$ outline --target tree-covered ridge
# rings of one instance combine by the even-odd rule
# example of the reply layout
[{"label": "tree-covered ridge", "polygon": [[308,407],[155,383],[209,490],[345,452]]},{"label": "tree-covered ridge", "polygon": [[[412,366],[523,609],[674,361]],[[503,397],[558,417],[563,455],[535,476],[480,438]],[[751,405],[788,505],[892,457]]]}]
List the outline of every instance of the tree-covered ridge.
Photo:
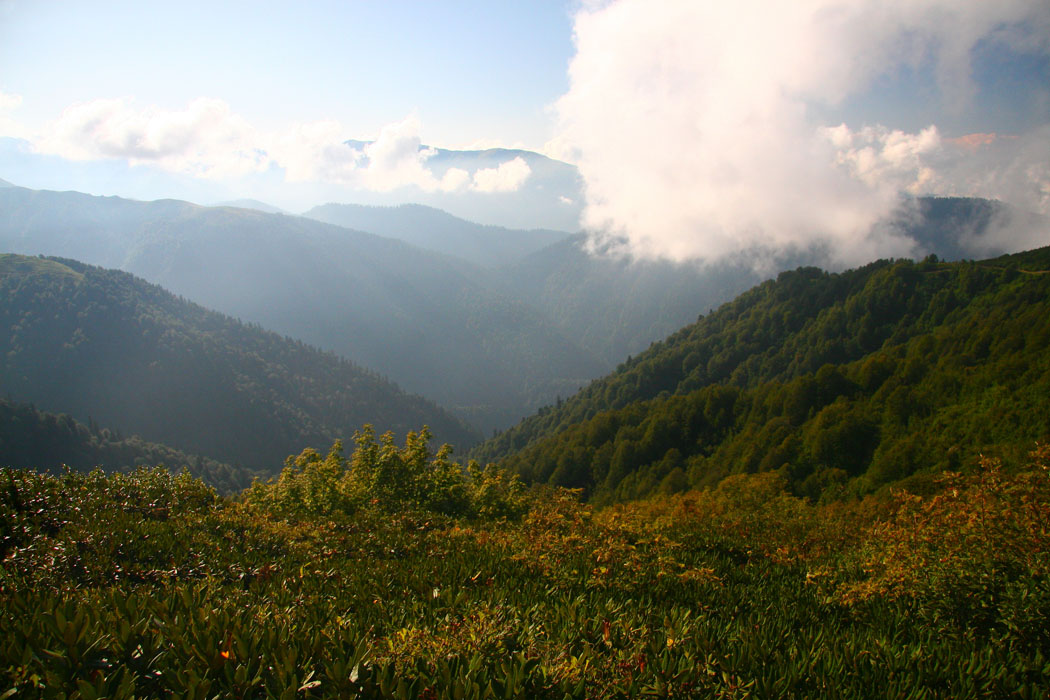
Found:
[{"label": "tree-covered ridge", "polygon": [[1049,435],[1050,357],[1050,275],[1038,274],[1048,254],[1045,250],[980,263],[882,262],[837,275],[806,268],[780,275],[660,343],[559,406],[547,410],[475,450],[474,457],[492,459],[532,480],[584,488],[605,498],[636,498],[659,488],[672,491],[714,482],[730,473],[783,469],[796,491],[815,496],[854,477],[864,477],[853,486],[864,489],[907,476],[920,467],[969,458],[983,446],[1022,447]]},{"label": "tree-covered ridge", "polygon": [[[559,489],[530,493],[520,517],[494,520],[449,517],[428,509],[282,512],[265,503],[224,500],[196,479],[156,469],[114,475],[67,473],[55,476],[0,469],[0,690],[15,697],[122,698],[137,697],[490,698],[925,697],[1046,697],[1050,638],[1050,544],[1046,527],[1050,497],[1050,450],[1038,445],[1025,462],[1010,466],[987,459],[970,471],[944,475],[931,496],[870,497],[858,503],[816,505],[787,493],[781,477],[770,473],[733,476],[712,489],[595,511]],[[362,460],[377,467],[367,438]],[[400,456],[420,447],[411,441]]]},{"label": "tree-covered ridge", "polygon": [[189,303],[128,274],[55,258],[32,264],[46,268],[28,274],[18,269],[28,261],[16,255],[0,258],[0,376],[4,393],[16,400],[34,403],[43,410],[68,413],[81,420],[94,420],[188,452],[261,471],[275,471],[286,457],[308,444],[330,444],[367,422],[402,435],[418,424],[429,424],[441,440],[462,445],[472,443],[474,434],[429,401],[402,393],[395,385],[343,359]]},{"label": "tree-covered ridge", "polygon": [[86,472],[98,467],[108,471],[128,471],[141,466],[163,465],[175,473],[184,470],[225,494],[242,490],[250,484],[251,476],[246,470],[197,455],[189,455],[165,445],[145,441],[137,436],[125,437],[116,430],[99,426],[91,419],[86,426],[68,415],[42,412],[31,406],[0,399],[0,466],[37,469],[57,473],[64,466]]}]

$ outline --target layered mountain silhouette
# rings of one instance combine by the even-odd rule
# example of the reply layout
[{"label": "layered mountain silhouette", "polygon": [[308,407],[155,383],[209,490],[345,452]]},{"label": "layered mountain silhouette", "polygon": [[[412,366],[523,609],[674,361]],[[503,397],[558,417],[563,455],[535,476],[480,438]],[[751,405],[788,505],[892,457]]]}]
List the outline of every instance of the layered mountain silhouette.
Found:
[{"label": "layered mountain silhouette", "polygon": [[406,243],[303,218],[236,208],[204,207],[172,200],[145,202],[85,195],[10,188],[0,191],[0,249],[27,254],[63,255],[101,266],[127,270],[193,301],[337,353],[389,377],[407,390],[425,395],[487,430],[508,425],[559,393],[568,393],[602,371],[603,367],[530,306],[492,289],[479,269],[465,261],[422,250]]},{"label": "layered mountain silhouette", "polygon": [[461,219],[441,210],[417,204],[408,204],[386,207],[331,203],[319,206],[305,212],[303,216],[320,221],[402,240],[418,247],[461,258],[481,266],[490,267],[504,266],[568,237],[565,232],[542,229],[516,230],[498,226],[486,226]]},{"label": "layered mountain silhouette", "polygon": [[[333,216],[347,214],[383,236],[300,217],[236,207],[203,207],[173,199],[146,202],[68,192],[37,191],[14,186],[0,189],[0,249],[23,254],[57,255],[134,273],[192,301],[336,353],[446,407],[485,433],[506,428],[547,403],[571,394],[615,365],[762,280],[746,265],[727,263],[702,267],[591,254],[583,234],[565,237],[554,231],[522,231],[477,225],[424,206],[388,207],[332,206],[324,209]],[[953,259],[977,250],[1000,252],[995,234],[1004,218],[1035,228],[1046,222],[983,199],[922,199],[894,224],[917,239],[916,251]],[[785,262],[785,267],[824,262],[801,258]],[[459,154],[438,152],[452,168]],[[449,250],[475,256],[474,262],[449,254]],[[561,238],[540,248],[545,236]],[[495,267],[499,254],[511,259]]]}]

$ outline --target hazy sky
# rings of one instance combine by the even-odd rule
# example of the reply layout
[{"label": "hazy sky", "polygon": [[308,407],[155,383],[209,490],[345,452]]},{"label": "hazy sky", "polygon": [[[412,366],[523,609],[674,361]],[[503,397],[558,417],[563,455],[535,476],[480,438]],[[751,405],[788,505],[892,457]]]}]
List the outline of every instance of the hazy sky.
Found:
[{"label": "hazy sky", "polygon": [[[1045,0],[740,0],[731,3],[682,0],[411,2],[149,2],[0,0],[0,134],[59,161],[131,163],[207,182],[233,182],[263,173],[287,183],[315,183],[385,191],[404,186],[430,191],[511,191],[531,175],[521,161],[484,173],[462,171],[435,178],[418,144],[450,148],[503,145],[542,151],[578,164],[588,186],[584,222],[591,228],[627,236],[634,252],[706,260],[753,250],[829,245],[842,251],[842,259],[906,252],[907,242],[864,233],[906,194],[961,194],[997,197],[1050,214],[1050,4]],[[372,150],[353,150],[346,139],[377,140]]]}]

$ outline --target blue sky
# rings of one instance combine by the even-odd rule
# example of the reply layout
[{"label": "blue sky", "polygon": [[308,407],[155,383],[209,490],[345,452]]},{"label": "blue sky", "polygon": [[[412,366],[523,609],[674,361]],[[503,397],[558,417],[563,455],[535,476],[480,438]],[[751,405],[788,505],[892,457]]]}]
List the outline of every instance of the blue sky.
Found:
[{"label": "blue sky", "polygon": [[[513,192],[535,176],[521,160],[494,168],[434,174],[419,144],[450,148],[501,146],[533,149],[577,164],[587,186],[582,225],[629,239],[634,253],[709,259],[761,249],[824,245],[865,256],[906,252],[906,242],[864,233],[905,195],[952,194],[994,197],[1050,214],[1050,4],[1043,0],[736,0],[599,0],[487,2],[153,2],[0,0],[0,176],[19,183],[21,167],[36,186],[142,196],[132,183],[155,182],[151,196],[165,196],[164,183],[192,184],[206,200],[209,192],[254,196],[301,209],[334,198],[355,201],[362,192],[447,195]],[[375,140],[368,149],[350,149],[347,139]]]},{"label": "blue sky", "polygon": [[8,0],[0,2],[0,91],[23,96],[19,117],[33,124],[56,118],[70,104],[101,98],[133,97],[138,104],[178,109],[197,97],[220,98],[259,128],[276,128],[294,121],[339,120],[355,138],[374,138],[384,125],[418,113],[432,142],[453,146],[485,140],[540,147],[553,135],[547,108],[567,87],[566,68],[571,55],[571,5],[563,2],[418,2],[365,0],[334,2],[149,2]]}]

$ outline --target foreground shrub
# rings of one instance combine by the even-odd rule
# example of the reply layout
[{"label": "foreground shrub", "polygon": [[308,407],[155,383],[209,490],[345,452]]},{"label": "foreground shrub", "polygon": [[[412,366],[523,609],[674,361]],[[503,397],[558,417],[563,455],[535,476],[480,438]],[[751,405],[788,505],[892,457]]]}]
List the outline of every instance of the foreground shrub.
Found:
[{"label": "foreground shrub", "polygon": [[472,462],[465,468],[450,459],[452,448],[445,444],[434,453],[429,449],[430,433],[426,426],[418,433],[409,432],[401,449],[395,444],[392,433],[386,433],[377,440],[373,428],[367,424],[354,438],[356,447],[350,458],[344,457],[342,441],[337,441],[324,457],[311,448],[288,458],[280,475],[266,483],[256,480],[246,494],[246,501],[269,512],[283,516],[351,514],[363,508],[392,513],[412,508],[446,515],[484,518],[517,517],[526,509],[525,489],[517,478],[490,466],[483,468]]},{"label": "foreground shrub", "polygon": [[836,597],[847,605],[861,606],[874,600],[896,599],[910,603],[913,615],[930,625],[968,628],[983,635],[1028,630],[1017,639],[1027,646],[1048,644],[1050,634],[1050,445],[1037,445],[1025,469],[1011,473],[997,460],[983,458],[977,470],[967,474],[947,473],[940,478],[942,491],[929,498],[897,493],[898,507],[894,516],[871,527],[861,546],[841,561]]}]

